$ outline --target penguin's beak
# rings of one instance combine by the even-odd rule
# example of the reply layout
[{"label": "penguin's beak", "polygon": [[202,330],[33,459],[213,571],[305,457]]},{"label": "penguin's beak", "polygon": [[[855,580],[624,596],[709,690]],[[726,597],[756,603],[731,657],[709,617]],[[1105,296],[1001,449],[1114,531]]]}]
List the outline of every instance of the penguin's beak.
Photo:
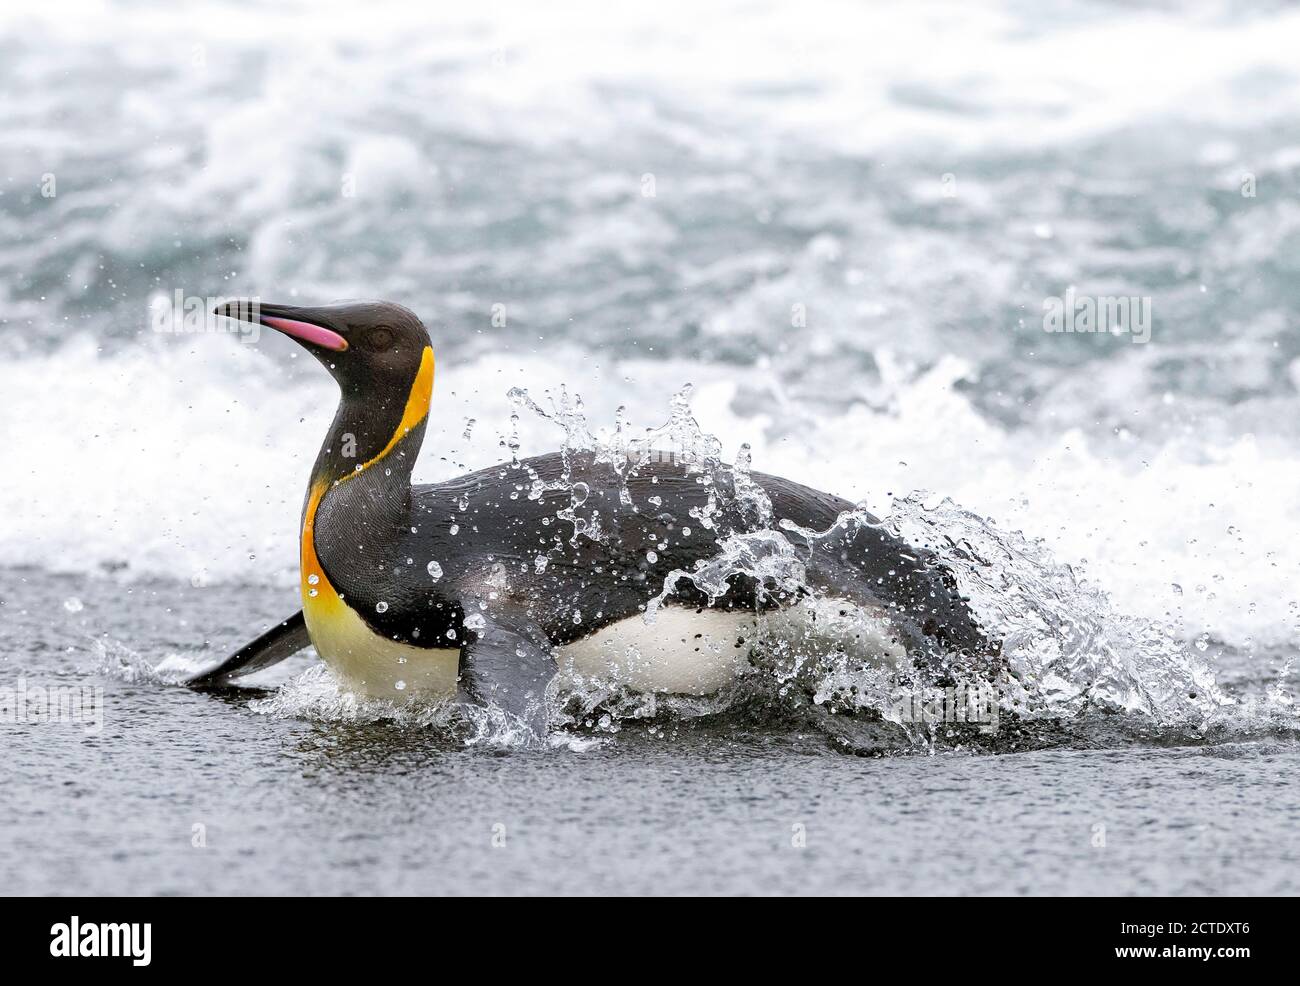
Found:
[{"label": "penguin's beak", "polygon": [[255,300],[238,300],[216,306],[214,314],[268,326],[301,342],[335,352],[345,351],[348,347],[347,340],[336,331],[311,320],[312,310],[288,306],[265,304]]}]

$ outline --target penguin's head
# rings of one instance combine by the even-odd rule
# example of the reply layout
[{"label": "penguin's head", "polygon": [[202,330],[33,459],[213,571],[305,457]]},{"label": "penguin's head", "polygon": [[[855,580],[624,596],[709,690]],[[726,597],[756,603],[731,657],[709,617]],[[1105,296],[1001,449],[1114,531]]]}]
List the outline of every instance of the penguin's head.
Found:
[{"label": "penguin's head", "polygon": [[346,395],[371,394],[395,387],[405,389],[420,371],[430,347],[429,334],[417,316],[403,306],[383,301],[348,301],[313,307],[296,307],[263,303],[253,300],[236,300],[216,307],[215,314],[264,325],[291,337],[318,359],[336,379]]}]

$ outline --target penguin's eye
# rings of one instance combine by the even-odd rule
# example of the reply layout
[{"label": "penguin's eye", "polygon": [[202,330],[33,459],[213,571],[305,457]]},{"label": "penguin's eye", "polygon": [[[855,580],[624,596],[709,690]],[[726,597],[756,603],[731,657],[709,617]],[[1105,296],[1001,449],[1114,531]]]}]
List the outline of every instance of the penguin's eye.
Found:
[{"label": "penguin's eye", "polygon": [[394,341],[394,334],[391,329],[385,326],[369,328],[365,333],[363,341],[366,348],[374,352],[382,352],[391,349]]}]

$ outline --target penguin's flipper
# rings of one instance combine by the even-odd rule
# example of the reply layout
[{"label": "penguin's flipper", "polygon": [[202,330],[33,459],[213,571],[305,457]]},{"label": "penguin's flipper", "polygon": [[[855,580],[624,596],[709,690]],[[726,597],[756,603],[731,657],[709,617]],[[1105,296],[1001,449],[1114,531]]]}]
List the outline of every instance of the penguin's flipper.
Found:
[{"label": "penguin's flipper", "polygon": [[228,685],[232,679],[269,667],[309,646],[310,641],[303,614],[301,610],[241,648],[216,667],[193,676],[184,683],[188,686],[197,689],[216,689]]},{"label": "penguin's flipper", "polygon": [[545,735],[547,723],[545,693],[547,685],[557,671],[549,640],[540,627],[525,618],[513,619],[507,617],[491,620],[465,642],[461,657],[461,688],[465,697],[478,704],[493,704],[522,719],[537,737]]}]

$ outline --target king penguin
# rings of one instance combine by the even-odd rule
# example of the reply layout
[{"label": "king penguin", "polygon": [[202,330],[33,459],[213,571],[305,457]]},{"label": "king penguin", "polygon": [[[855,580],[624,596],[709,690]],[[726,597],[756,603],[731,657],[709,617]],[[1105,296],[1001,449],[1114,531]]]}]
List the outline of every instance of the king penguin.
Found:
[{"label": "king penguin", "polygon": [[[432,485],[412,485],[411,476],[429,421],[436,363],[428,332],[414,312],[391,302],[353,302],[298,308],[240,300],[217,307],[216,314],[261,324],[295,339],[327,369],[341,389],[339,406],[311,472],[300,523],[301,610],[189,684],[214,689],[312,645],[350,691],[402,701],[418,696],[497,704],[540,733],[546,731],[545,687],[559,671],[612,676],[635,689],[694,694],[712,692],[745,671],[758,613],[794,609],[790,592],[768,592],[758,579],[732,573],[720,594],[707,594],[680,578],[661,607],[666,578],[717,557],[725,537],[765,529],[799,550],[809,588],[880,618],[873,648],[881,659],[941,663],[946,656],[979,662],[996,660],[999,645],[985,635],[949,571],[934,557],[874,521],[837,526],[853,507],[848,501],[778,477],[723,468],[707,478],[688,457],[653,454],[616,470],[593,454],[572,450],[519,460]],[[736,494],[739,483],[757,484],[771,506],[770,516],[758,519]]]}]

